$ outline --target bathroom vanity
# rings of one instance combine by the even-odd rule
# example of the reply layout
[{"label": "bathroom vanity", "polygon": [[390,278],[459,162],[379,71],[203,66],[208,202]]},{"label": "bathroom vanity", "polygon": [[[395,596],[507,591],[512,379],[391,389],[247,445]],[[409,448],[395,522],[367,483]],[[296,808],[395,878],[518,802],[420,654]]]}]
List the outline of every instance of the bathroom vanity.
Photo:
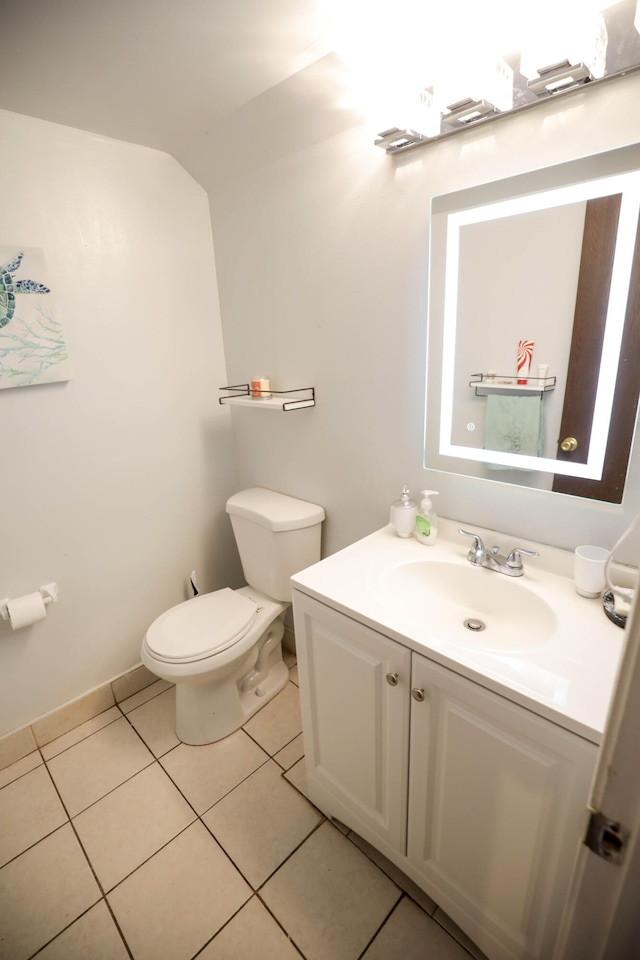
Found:
[{"label": "bathroom vanity", "polygon": [[[572,554],[494,534],[504,552],[516,546],[540,550],[538,559],[525,559],[525,575],[514,579],[467,563],[468,541],[457,533],[458,524],[441,519],[439,539],[433,548],[396,537],[389,526],[294,576],[293,603],[309,795],[322,811],[350,827],[416,881],[492,960],[551,960],[569,879],[588,818],[589,789],[625,633],[606,618],[600,601],[578,597],[572,581]],[[489,544],[493,535],[474,526]]]}]

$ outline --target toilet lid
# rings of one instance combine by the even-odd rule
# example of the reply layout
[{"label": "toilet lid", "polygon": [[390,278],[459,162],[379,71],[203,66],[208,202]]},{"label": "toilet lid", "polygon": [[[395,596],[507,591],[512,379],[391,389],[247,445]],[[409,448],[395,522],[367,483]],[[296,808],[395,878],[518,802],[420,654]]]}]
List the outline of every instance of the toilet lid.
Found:
[{"label": "toilet lid", "polygon": [[168,661],[183,661],[198,660],[223,651],[234,644],[245,635],[255,620],[259,608],[256,603],[229,588],[225,588],[215,592],[201,595],[171,608],[154,621],[148,630],[145,639],[147,648],[157,658]]}]

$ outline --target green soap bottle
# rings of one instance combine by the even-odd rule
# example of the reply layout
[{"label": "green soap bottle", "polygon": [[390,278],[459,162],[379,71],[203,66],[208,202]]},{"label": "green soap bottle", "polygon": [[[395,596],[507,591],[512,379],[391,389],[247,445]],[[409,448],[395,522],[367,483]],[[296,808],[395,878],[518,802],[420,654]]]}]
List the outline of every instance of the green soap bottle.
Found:
[{"label": "green soap bottle", "polygon": [[415,531],[415,538],[421,543],[428,545],[433,545],[437,538],[437,526],[438,520],[437,515],[432,505],[431,496],[438,495],[437,491],[425,490],[420,493],[422,498],[416,518]]}]

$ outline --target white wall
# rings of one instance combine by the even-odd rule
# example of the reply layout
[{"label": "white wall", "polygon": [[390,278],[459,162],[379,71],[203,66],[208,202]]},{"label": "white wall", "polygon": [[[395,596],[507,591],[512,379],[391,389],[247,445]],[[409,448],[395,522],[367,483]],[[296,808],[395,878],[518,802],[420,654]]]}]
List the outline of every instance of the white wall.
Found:
[{"label": "white wall", "polygon": [[328,57],[291,81],[279,86],[236,115],[225,130],[231,148],[208,171],[197,156],[190,159],[210,193],[227,365],[232,383],[260,372],[282,387],[317,386],[317,408],[279,416],[238,409],[233,416],[240,485],[261,483],[323,504],[327,510],[324,550],[330,553],[387,522],[389,505],[407,481],[415,492],[426,486],[439,490],[441,514],[567,548],[588,541],[609,546],[640,507],[640,475],[635,462],[623,508],[510,487],[501,483],[426,472],[422,468],[425,329],[427,311],[429,203],[433,196],[633,142],[640,137],[640,75],[635,74],[394,158],[373,147],[372,138],[336,94],[336,58]]},{"label": "white wall", "polygon": [[59,584],[60,600],[43,621],[16,632],[0,621],[0,733],[16,728],[139,663],[139,647],[145,628],[163,609],[185,598],[185,580],[194,566],[208,589],[242,580],[223,500],[235,489],[228,410],[217,405],[217,387],[226,382],[207,194],[173,159],[166,154],[0,111],[0,244],[44,247],[58,315],[64,326],[74,372],[72,382],[0,390],[2,465],[0,472],[0,597],[23,595],[52,580]]}]

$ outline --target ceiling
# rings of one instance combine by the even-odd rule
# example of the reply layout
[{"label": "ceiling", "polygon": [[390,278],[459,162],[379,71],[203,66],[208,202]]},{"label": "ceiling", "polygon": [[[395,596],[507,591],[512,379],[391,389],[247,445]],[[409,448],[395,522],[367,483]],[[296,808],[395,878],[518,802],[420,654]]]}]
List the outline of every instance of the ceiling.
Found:
[{"label": "ceiling", "polygon": [[[453,39],[469,38],[484,51],[490,41],[479,37],[484,18],[494,35],[505,16],[483,16],[489,7],[511,11],[530,5],[523,0],[446,0],[190,0],[0,0],[0,108],[163,150],[175,157],[209,192],[240,164],[250,162],[251,149],[259,139],[264,160],[277,150],[298,149],[362,120],[366,111],[362,94],[388,93],[389,79],[414,63],[420,68],[449,43],[454,9],[467,28]],[[538,0],[536,16],[552,29],[555,17],[541,18],[540,8],[607,6],[612,24],[616,9],[635,11],[638,0]],[[623,66],[640,63],[640,51],[628,51],[630,39],[639,47],[638,33],[628,26],[610,47],[621,48]],[[358,46],[369,46],[368,81],[359,85],[352,82],[363,65],[357,63]]]},{"label": "ceiling", "polygon": [[326,55],[325,27],[318,0],[86,0],[23,0],[13,5],[4,0],[0,33],[0,108],[164,150],[178,157],[198,149],[199,142],[214,142],[223,136],[227,119],[242,107]]}]

